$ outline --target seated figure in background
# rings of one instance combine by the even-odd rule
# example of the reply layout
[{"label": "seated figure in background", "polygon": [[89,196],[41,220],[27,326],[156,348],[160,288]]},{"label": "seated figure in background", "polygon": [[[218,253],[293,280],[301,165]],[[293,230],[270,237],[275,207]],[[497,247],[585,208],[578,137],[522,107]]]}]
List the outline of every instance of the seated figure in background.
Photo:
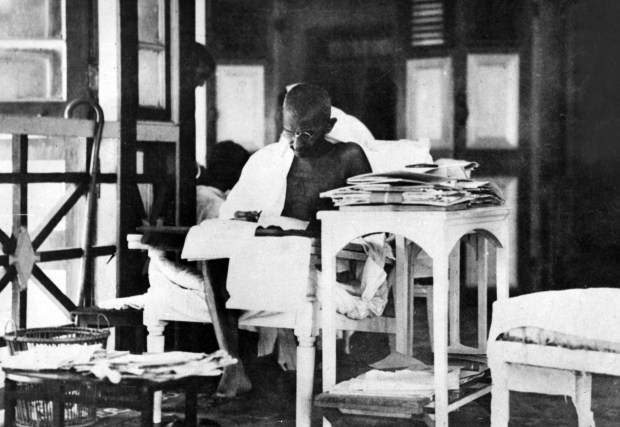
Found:
[{"label": "seated figure in background", "polygon": [[197,224],[206,219],[218,218],[219,214],[219,210],[221,205],[230,191],[239,179],[242,170],[250,155],[247,150],[240,145],[232,141],[228,140],[217,143],[213,146],[209,160],[206,168],[198,165],[198,173],[196,179],[196,196]]},{"label": "seated figure in background", "polygon": [[[327,92],[318,86],[307,84],[298,84],[288,92],[283,103],[283,139],[278,143],[269,145],[256,152],[248,161],[239,180],[220,209],[220,218],[229,219],[242,216],[239,212],[257,211],[266,216],[286,216],[317,224],[316,215],[319,210],[334,209],[331,200],[319,198],[321,192],[344,186],[349,177],[370,172],[371,167],[362,148],[357,143],[331,143],[326,140],[326,135],[332,130],[337,119],[331,117],[331,101]],[[209,263],[208,272],[220,313],[224,313],[220,320],[225,341],[218,344],[234,357],[238,357],[238,318],[236,312],[224,309],[227,298],[225,269],[228,265],[219,261]],[[241,363],[225,368],[217,393],[224,396],[232,396],[249,389],[251,385]]]}]

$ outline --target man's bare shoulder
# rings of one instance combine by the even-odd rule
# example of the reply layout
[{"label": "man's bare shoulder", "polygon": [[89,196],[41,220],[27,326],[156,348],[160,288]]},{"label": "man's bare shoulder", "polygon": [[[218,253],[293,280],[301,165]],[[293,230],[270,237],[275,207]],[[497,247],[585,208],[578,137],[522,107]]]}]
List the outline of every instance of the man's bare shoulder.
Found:
[{"label": "man's bare shoulder", "polygon": [[336,146],[338,155],[345,159],[365,158],[366,156],[364,151],[362,147],[358,144],[354,142],[343,143],[339,142],[340,143],[333,144]]},{"label": "man's bare shoulder", "polygon": [[352,142],[347,143],[336,143],[340,163],[346,168],[348,176],[371,172],[371,167],[364,150],[359,144]]}]

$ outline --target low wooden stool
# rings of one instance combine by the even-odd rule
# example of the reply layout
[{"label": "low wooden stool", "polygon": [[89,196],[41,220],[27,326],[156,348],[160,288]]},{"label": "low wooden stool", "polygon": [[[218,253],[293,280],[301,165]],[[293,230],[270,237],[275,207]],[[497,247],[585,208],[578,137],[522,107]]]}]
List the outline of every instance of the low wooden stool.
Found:
[{"label": "low wooden stool", "polygon": [[[89,327],[108,327],[118,327],[133,330],[133,348],[128,349],[133,353],[140,354],[146,350],[146,329],[143,325],[143,314],[142,310],[132,308],[120,309],[104,309],[97,307],[88,307],[86,308],[79,308],[73,311],[72,314],[76,320],[78,326]],[[121,349],[123,343],[120,334],[110,334],[113,337],[114,349]]]}]

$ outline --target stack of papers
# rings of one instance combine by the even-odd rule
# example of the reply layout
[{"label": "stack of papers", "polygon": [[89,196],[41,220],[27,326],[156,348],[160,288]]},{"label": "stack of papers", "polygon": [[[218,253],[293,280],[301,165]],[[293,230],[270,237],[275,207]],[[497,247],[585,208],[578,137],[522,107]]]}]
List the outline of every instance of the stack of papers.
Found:
[{"label": "stack of papers", "polygon": [[460,160],[442,159],[433,164],[410,165],[403,169],[378,173],[370,173],[352,177],[347,180],[348,186],[321,193],[322,198],[331,198],[335,206],[378,205],[416,205],[443,208],[454,208],[463,209],[477,205],[501,205],[504,201],[503,195],[497,186],[487,181],[478,181],[470,179],[471,171],[477,167],[477,163]]},{"label": "stack of papers", "polygon": [[[352,379],[337,384],[329,391],[335,394],[373,396],[417,397],[434,397],[434,369],[415,358],[397,352],[393,352],[383,359],[370,365],[372,369]],[[448,390],[458,390],[463,385],[484,375],[488,369],[485,363],[479,363],[479,367],[473,368],[470,363],[450,363],[448,370]]]},{"label": "stack of papers", "polygon": [[8,357],[3,362],[2,366],[5,368],[21,370],[51,370],[82,363],[87,363],[93,358],[96,352],[101,351],[102,344],[91,345],[78,344],[55,345],[35,345],[27,350]]},{"label": "stack of papers", "polygon": [[110,351],[102,349],[100,344],[94,345],[71,344],[67,345],[53,346],[41,345],[8,357],[3,363],[3,368],[40,371],[49,370],[69,370],[90,373],[100,378],[107,377],[111,382],[116,383],[120,382],[122,377],[127,375],[154,378],[161,378],[195,376],[215,376],[221,374],[224,367],[237,363],[237,359],[231,357],[227,352],[220,350],[210,354],[183,352],[178,351],[159,353],[148,353],[137,355],[121,352]]},{"label": "stack of papers", "polygon": [[100,378],[107,377],[113,382],[119,382],[122,375],[136,375],[144,377],[163,377],[170,376],[174,377],[197,376],[215,376],[220,374],[225,366],[237,363],[236,359],[232,357],[222,349],[210,354],[183,352],[178,351],[159,353],[147,353],[139,355],[130,354],[118,355],[102,355],[92,360],[91,363],[72,366],[76,371],[88,371]]},{"label": "stack of papers", "polygon": [[[433,367],[423,367],[411,368],[393,371],[386,371],[373,369],[350,380],[339,383],[332,388],[331,392],[340,394],[361,395],[386,396],[432,396],[434,393],[434,374]],[[457,390],[460,386],[460,367],[450,367],[448,374],[448,390]]]}]

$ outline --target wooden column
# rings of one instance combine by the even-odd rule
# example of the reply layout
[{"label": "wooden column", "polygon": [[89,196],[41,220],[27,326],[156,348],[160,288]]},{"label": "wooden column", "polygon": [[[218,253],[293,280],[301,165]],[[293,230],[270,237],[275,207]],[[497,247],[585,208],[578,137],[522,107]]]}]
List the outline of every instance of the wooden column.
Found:
[{"label": "wooden column", "polygon": [[99,40],[99,79],[100,85],[99,100],[108,121],[117,121],[119,125],[119,139],[117,149],[117,191],[116,210],[117,218],[116,241],[116,295],[120,297],[131,294],[131,284],[127,284],[132,266],[132,254],[127,250],[126,234],[133,231],[133,220],[136,200],[134,187],[136,179],[136,121],[138,102],[138,31],[137,0],[101,0],[98,2],[100,35]]},{"label": "wooden column", "polygon": [[172,121],[179,125],[179,140],[176,145],[175,152],[175,224],[179,226],[192,226],[196,223],[195,190],[195,102],[194,95],[195,91],[193,75],[195,71],[192,62],[187,60],[192,54],[192,50],[195,37],[195,0],[171,0],[171,67]]},{"label": "wooden column", "polygon": [[118,120],[120,124],[120,139],[117,150],[118,158],[117,199],[117,295],[122,297],[133,294],[125,282],[133,268],[131,260],[131,254],[127,247],[126,235],[134,231],[134,225],[133,221],[135,206],[139,201],[135,199],[136,171],[136,125],[138,105],[138,29],[137,0],[119,0],[119,24],[120,33],[119,56],[120,96]]},{"label": "wooden column", "polygon": [[[13,207],[12,211],[13,215],[13,241],[15,242],[21,232],[22,227],[26,229],[28,225],[28,187],[24,179],[20,179],[17,183],[13,185]],[[27,284],[20,285],[17,275],[15,273],[12,280],[12,317],[17,328],[26,328],[27,299]],[[12,173],[23,174],[27,173],[28,149],[28,135],[13,135],[12,144]]]}]

